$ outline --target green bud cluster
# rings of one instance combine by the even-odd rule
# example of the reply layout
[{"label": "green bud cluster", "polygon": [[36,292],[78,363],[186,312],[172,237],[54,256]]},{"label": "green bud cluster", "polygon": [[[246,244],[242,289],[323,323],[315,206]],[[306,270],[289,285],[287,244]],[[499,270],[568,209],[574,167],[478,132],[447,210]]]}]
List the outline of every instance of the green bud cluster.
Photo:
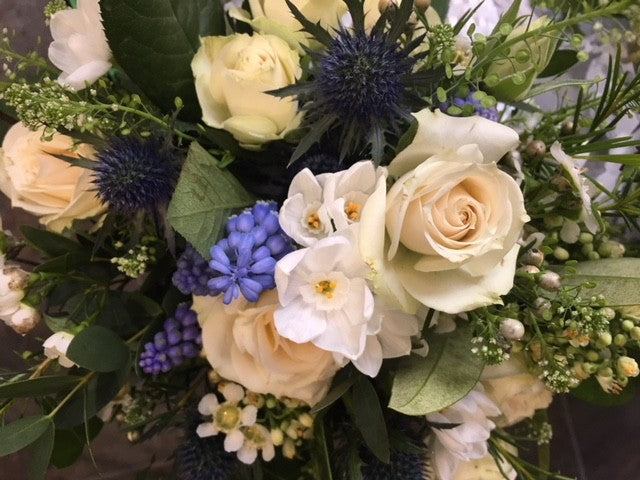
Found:
[{"label": "green bud cluster", "polygon": [[69,8],[69,6],[65,0],[51,0],[44,6],[44,14],[47,20],[51,18],[54,14],[60,11],[65,10]]},{"label": "green bud cluster", "polygon": [[[155,255],[156,253],[156,248],[154,245],[158,239],[148,236],[143,238],[141,244],[131,248],[122,256],[111,258],[111,263],[115,264],[118,270],[131,278],[137,278],[147,271],[150,266],[155,264],[157,260]],[[117,248],[122,248],[125,246],[121,241],[114,244]]]}]

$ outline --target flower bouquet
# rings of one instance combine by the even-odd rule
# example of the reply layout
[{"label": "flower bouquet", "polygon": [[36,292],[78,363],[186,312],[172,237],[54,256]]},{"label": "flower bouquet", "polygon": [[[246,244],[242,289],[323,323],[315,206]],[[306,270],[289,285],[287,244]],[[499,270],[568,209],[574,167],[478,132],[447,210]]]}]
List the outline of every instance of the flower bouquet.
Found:
[{"label": "flower bouquet", "polygon": [[[0,372],[0,456],[30,448],[29,479],[43,479],[48,469],[72,464],[107,422],[115,422],[130,442],[141,442],[168,429],[181,428],[170,479],[422,479],[427,480],[567,479],[549,469],[550,424],[545,413],[555,394],[568,393],[600,405],[618,405],[634,396],[640,371],[640,262],[635,241],[640,224],[637,118],[640,90],[640,8],[634,0],[514,0],[491,20],[477,16],[480,3],[418,0],[76,0],[53,0],[44,8],[52,39],[46,57],[14,50],[11,31],[4,29],[0,49],[5,80],[0,85],[2,120],[6,125],[0,158],[0,188],[14,206],[35,215],[42,226],[1,232],[0,318],[18,334],[31,336],[36,348],[18,352],[22,370]],[[602,75],[578,73],[605,59]]]}]

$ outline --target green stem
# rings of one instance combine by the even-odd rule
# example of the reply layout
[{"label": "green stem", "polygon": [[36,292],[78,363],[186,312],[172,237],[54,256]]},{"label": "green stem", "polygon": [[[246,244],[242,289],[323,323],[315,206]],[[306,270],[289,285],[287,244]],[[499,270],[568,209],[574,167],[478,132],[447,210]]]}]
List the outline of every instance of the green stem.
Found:
[{"label": "green stem", "polygon": [[49,419],[53,419],[55,416],[75,395],[77,393],[81,390],[96,376],[97,372],[90,372],[81,379],[81,380],[63,399],[47,416]]},{"label": "green stem", "polygon": [[[163,127],[163,128],[172,130],[174,134],[181,138],[185,140],[191,141],[195,141],[196,138],[181,131],[175,128],[170,127],[167,122],[147,112],[142,111],[134,108],[118,105],[117,110],[122,112],[129,113],[136,115],[144,119],[155,123]],[[101,104],[101,105],[110,109],[112,107],[105,104]]]}]

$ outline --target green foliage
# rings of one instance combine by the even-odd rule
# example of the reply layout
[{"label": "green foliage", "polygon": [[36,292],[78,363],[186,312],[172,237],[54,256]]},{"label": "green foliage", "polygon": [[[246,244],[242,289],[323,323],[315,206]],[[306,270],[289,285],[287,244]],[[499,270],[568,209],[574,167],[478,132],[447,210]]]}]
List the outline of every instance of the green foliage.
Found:
[{"label": "green foliage", "polygon": [[537,76],[541,78],[559,75],[570,69],[574,65],[578,62],[577,56],[577,52],[573,50],[558,49],[554,53],[545,69]]},{"label": "green foliage", "polygon": [[200,45],[199,36],[224,35],[225,29],[223,12],[221,2],[217,0],[193,0],[186,2],[179,0],[142,0],[135,2],[123,0],[103,0],[101,4],[102,16],[106,34],[115,59],[142,91],[162,110],[167,113],[175,109],[174,99],[179,96],[185,106],[184,113],[187,118],[199,121],[200,115],[190,63]]},{"label": "green foliage", "polygon": [[399,362],[398,370],[394,378],[389,407],[407,415],[425,415],[446,408],[464,397],[477,383],[483,368],[483,363],[478,356],[471,352],[471,332],[467,325],[459,325],[455,331],[445,334],[433,334],[428,337],[429,352],[426,357],[413,355]]},{"label": "green foliage", "polygon": [[27,480],[44,480],[51,457],[54,444],[54,426],[52,421],[49,421],[45,430],[31,446],[30,451],[30,459],[27,470]]},{"label": "green foliage", "polygon": [[95,417],[90,419],[87,427],[83,424],[71,429],[61,429],[55,430],[55,439],[53,449],[51,456],[51,463],[58,468],[64,468],[73,464],[81,455],[87,442],[87,430],[89,440],[95,438],[102,428],[102,421]]},{"label": "green foliage", "polygon": [[638,381],[634,378],[630,379],[628,385],[618,394],[607,393],[601,387],[595,377],[591,377],[581,382],[579,386],[571,390],[572,395],[586,402],[603,407],[611,407],[624,405],[628,403],[636,397],[638,390]]},{"label": "green foliage", "polygon": [[56,257],[64,255],[70,252],[75,252],[81,249],[80,245],[72,240],[62,235],[42,229],[28,226],[21,226],[21,231],[28,245],[50,257]]},{"label": "green foliage", "polygon": [[69,375],[57,375],[55,376],[49,376],[6,383],[0,386],[0,398],[25,398],[36,397],[54,394],[62,391],[69,390],[80,381],[80,377]]},{"label": "green foliage", "polygon": [[563,278],[566,285],[579,285],[587,282],[594,285],[593,289],[585,290],[584,295],[603,295],[608,306],[640,305],[640,258],[615,258],[581,262],[575,265],[575,273],[568,274]]},{"label": "green foliage", "polygon": [[353,374],[353,370],[348,366],[337,373],[333,380],[331,389],[323,399],[311,408],[310,413],[315,414],[329,407],[343,396],[352,387],[355,382],[357,377]]},{"label": "green foliage", "polygon": [[75,362],[80,366],[96,372],[112,372],[120,369],[129,361],[129,350],[125,343],[112,331],[102,326],[94,325],[82,331],[74,337],[68,348],[67,353],[68,358]]},{"label": "green foliage", "polygon": [[22,418],[6,425],[0,427],[0,457],[5,456],[18,451],[32,444],[48,431],[52,424],[52,420],[48,417],[43,415],[37,415]]},{"label": "green foliage", "polygon": [[168,210],[168,218],[171,226],[199,251],[206,258],[210,258],[209,249],[218,241],[224,230],[228,217],[240,209],[252,205],[255,200],[240,184],[231,173],[218,167],[218,161],[197,143],[193,142],[182,170],[178,184]]},{"label": "green foliage", "polygon": [[353,413],[355,424],[361,433],[366,444],[369,448],[382,462],[387,463],[390,461],[390,449],[388,433],[382,408],[377,394],[371,382],[364,376],[359,376],[352,389]]}]

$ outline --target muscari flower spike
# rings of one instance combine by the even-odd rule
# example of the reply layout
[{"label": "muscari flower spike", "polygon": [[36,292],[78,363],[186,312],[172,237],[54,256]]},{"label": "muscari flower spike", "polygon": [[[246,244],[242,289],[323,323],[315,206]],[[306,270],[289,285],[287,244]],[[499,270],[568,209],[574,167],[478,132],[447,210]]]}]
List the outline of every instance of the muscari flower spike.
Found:
[{"label": "muscari flower spike", "polygon": [[312,80],[279,90],[271,93],[283,96],[297,95],[305,114],[303,127],[308,127],[308,132],[292,155],[291,162],[301,157],[310,145],[320,140],[325,133],[334,130],[339,130],[340,160],[351,154],[359,153],[369,145],[373,160],[380,164],[386,143],[385,132],[399,135],[402,124],[412,122],[411,111],[421,104],[420,96],[415,94],[414,86],[427,83],[435,72],[414,72],[415,62],[424,55],[411,53],[423,42],[423,35],[402,46],[399,41],[412,12],[413,0],[403,0],[399,7],[386,9],[370,32],[365,32],[363,3],[356,0],[346,0],[353,22],[353,28],[349,30],[342,28],[334,37],[320,26],[308,21],[291,2],[287,0],[287,4],[296,18],[303,26],[324,48],[318,52],[306,49],[312,60],[310,70]]},{"label": "muscari flower spike", "polygon": [[193,246],[189,244],[177,262],[177,268],[172,278],[172,282],[177,289],[183,294],[200,296],[209,295],[215,295],[215,293],[210,291],[207,281],[216,276],[216,272],[210,267],[206,259],[203,258]]},{"label": "muscari flower spike", "polygon": [[106,148],[98,153],[98,165],[94,168],[95,176],[94,183],[97,187],[98,197],[112,209],[122,213],[130,213],[140,210],[152,210],[170,200],[179,172],[179,167],[173,147],[157,137],[145,139],[134,137],[118,137],[109,141]]},{"label": "muscari flower spike", "polygon": [[276,262],[293,250],[291,241],[281,229],[278,218],[277,203],[260,201],[251,209],[246,210],[241,214],[230,218],[227,224],[228,236],[217,243],[211,250],[212,260],[208,263],[215,276],[208,281],[209,294],[214,295],[224,293],[223,303],[229,304],[241,294],[250,302],[256,302],[263,291],[275,288],[274,274]]}]

